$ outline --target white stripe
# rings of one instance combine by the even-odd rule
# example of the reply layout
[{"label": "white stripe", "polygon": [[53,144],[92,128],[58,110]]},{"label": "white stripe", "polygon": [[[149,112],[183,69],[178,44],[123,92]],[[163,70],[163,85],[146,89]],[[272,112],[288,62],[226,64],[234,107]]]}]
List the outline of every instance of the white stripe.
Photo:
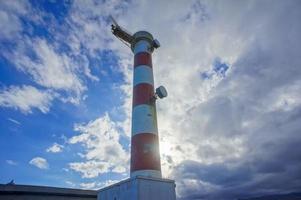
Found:
[{"label": "white stripe", "polygon": [[146,65],[138,65],[134,70],[134,86],[141,83],[148,83],[152,85],[154,85],[153,74],[152,68],[151,68]]},{"label": "white stripe", "polygon": [[146,40],[142,40],[140,41],[135,44],[134,53],[135,54],[142,52],[147,52],[152,53],[148,50],[150,49],[150,45],[149,42],[145,41]]},{"label": "white stripe", "polygon": [[156,113],[155,106],[145,105],[147,104],[142,104],[134,107],[132,113],[132,136],[133,136],[140,133],[151,133],[156,134],[158,133],[157,124]]},{"label": "white stripe", "polygon": [[131,172],[130,177],[132,178],[138,176],[149,177],[162,178],[161,171],[155,170],[139,170]]}]

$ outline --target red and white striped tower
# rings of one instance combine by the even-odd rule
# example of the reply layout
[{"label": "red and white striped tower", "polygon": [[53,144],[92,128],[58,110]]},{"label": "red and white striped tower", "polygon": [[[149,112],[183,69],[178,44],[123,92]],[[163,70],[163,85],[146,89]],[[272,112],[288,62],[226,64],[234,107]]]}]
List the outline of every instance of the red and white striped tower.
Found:
[{"label": "red and white striped tower", "polygon": [[130,199],[135,200],[151,199],[162,200],[176,200],[175,187],[175,181],[162,178],[159,149],[159,143],[156,110],[156,99],[161,99],[167,96],[167,90],[162,86],[158,87],[154,92],[154,84],[152,60],[151,56],[153,51],[160,46],[159,42],[149,33],[145,31],[139,31],[133,35],[129,32],[117,24],[113,17],[111,17],[112,22],[111,29],[112,33],[125,44],[130,47],[134,54],[134,70],[133,89],[132,122],[131,157],[130,174],[131,178],[107,187],[100,190],[98,194],[98,200],[102,200],[117,199],[126,200]]},{"label": "red and white striped tower", "polygon": [[132,118],[132,127],[131,150],[131,160],[130,171],[131,177],[142,176],[161,178],[161,169],[159,149],[159,144],[156,109],[156,101],[154,89],[154,84],[152,60],[152,53],[154,49],[154,40],[151,34],[145,31],[139,31],[133,35],[133,40],[131,43],[131,48],[134,54],[134,68],[133,91]]}]

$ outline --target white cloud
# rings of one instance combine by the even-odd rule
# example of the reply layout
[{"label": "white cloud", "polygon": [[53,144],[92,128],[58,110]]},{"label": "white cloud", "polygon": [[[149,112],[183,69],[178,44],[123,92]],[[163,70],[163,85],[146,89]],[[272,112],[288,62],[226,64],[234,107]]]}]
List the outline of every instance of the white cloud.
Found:
[{"label": "white cloud", "polygon": [[80,46],[86,48],[91,56],[97,56],[97,51],[105,50],[109,48],[111,42],[110,39],[112,37],[110,29],[108,28],[107,19],[108,15],[116,15],[121,14],[124,10],[129,4],[124,1],[109,1],[105,2],[91,1],[84,1],[80,0],[73,3],[70,11],[70,15],[68,19],[68,22],[72,31],[70,31],[70,37],[68,38],[69,42],[68,43],[75,52],[78,51]]},{"label": "white cloud", "polygon": [[20,125],[22,124],[18,121],[14,119],[10,118],[6,119],[18,125]]},{"label": "white cloud", "polygon": [[285,85],[275,89],[274,91],[270,93],[264,101],[266,101],[262,104],[269,105],[266,111],[276,111],[278,110],[291,111],[297,108],[301,105],[301,95],[299,94],[301,90],[301,82],[300,80],[296,80],[296,81],[292,83],[289,85]]},{"label": "white cloud", "polygon": [[20,22],[18,21],[17,17],[13,15],[9,15],[8,13],[1,10],[0,11],[0,27],[2,31],[1,30],[0,38],[8,38],[13,36],[11,35],[15,35],[14,34],[19,32],[21,28]]},{"label": "white cloud", "polygon": [[80,188],[85,189],[92,189],[97,190],[99,189],[113,184],[119,182],[119,180],[109,180],[111,179],[101,182],[93,182],[81,183],[79,184]]},{"label": "white cloud", "polygon": [[33,108],[38,108],[41,112],[46,113],[48,112],[51,105],[51,102],[55,95],[53,92],[46,90],[39,90],[36,88],[31,86],[25,85],[21,86],[12,86],[8,88],[5,88],[0,91],[0,106],[5,107],[10,107],[21,111],[25,113],[31,113]]},{"label": "white cloud", "polygon": [[19,164],[15,161],[11,160],[6,160],[6,162],[7,164],[15,166]]},{"label": "white cloud", "polygon": [[66,184],[74,188],[76,185],[74,182],[70,181],[65,181]]},{"label": "white cloud", "polygon": [[12,57],[14,58],[13,62],[14,62],[18,69],[31,76],[34,81],[39,84],[45,87],[53,89],[59,91],[66,91],[71,93],[71,96],[67,96],[66,100],[69,100],[73,103],[78,103],[80,99],[79,98],[82,93],[86,88],[82,82],[81,77],[76,73],[79,73],[79,68],[78,64],[73,61],[70,57],[63,53],[60,54],[56,52],[53,46],[43,39],[32,40],[27,41],[24,48],[31,48],[37,57],[35,60],[30,57],[22,50],[16,51]]},{"label": "white cloud", "polygon": [[[1,27],[0,39],[5,41],[11,45],[3,52],[3,56],[19,70],[25,73],[31,79],[41,86],[56,92],[60,100],[65,103],[68,102],[75,104],[79,104],[84,97],[83,94],[87,89],[86,80],[99,81],[98,77],[92,74],[88,57],[86,54],[72,50],[74,49],[62,51],[62,47],[69,44],[66,35],[70,35],[66,32],[65,26],[61,26],[51,14],[47,13],[52,20],[46,22],[43,17],[45,13],[37,8],[32,8],[30,3],[26,1],[18,2],[11,2],[0,2],[0,29]],[[50,38],[34,37],[30,37],[35,27],[33,26],[42,26],[53,35],[50,43]],[[23,27],[23,20],[30,22]]]},{"label": "white cloud", "polygon": [[124,166],[117,166],[113,168],[112,171],[112,172],[119,173],[125,173],[126,171],[126,167]]},{"label": "white cloud", "polygon": [[[297,135],[300,122],[300,87],[300,65],[298,40],[300,33],[300,7],[297,1],[283,2],[262,1],[226,3],[219,1],[191,1],[191,2],[177,1],[172,4],[167,1],[145,1],[135,2],[125,8],[125,12],[116,13],[117,21],[132,32],[139,30],[148,30],[161,41],[162,47],[155,51],[153,55],[154,74],[157,85],[165,85],[169,93],[169,97],[157,103],[161,153],[163,166],[163,175],[172,178],[176,178],[179,185],[178,195],[190,199],[191,195],[202,198],[217,199],[224,195],[224,199],[234,199],[241,186],[241,182],[235,183],[228,188],[228,183],[222,182],[216,175],[216,168],[229,174],[228,181],[244,177],[245,191],[255,191],[256,186],[271,177],[282,178],[281,172],[263,178],[256,172],[248,173],[248,167],[256,168],[265,168],[255,159],[272,160],[278,158],[274,150],[280,145],[279,141],[284,141],[277,153],[281,154],[292,140],[301,141]],[[121,87],[125,91],[123,112],[128,113],[130,109],[131,78],[133,57],[128,49],[119,40],[115,39],[111,43],[104,45],[113,50],[120,57],[119,68],[124,74],[126,81]],[[83,6],[77,3],[74,12],[94,19],[103,18],[103,13],[92,12],[98,8],[91,0],[91,5]],[[214,61],[218,58],[230,68],[223,77],[214,70]],[[238,168],[236,174],[229,170],[231,164],[246,167]],[[283,174],[294,174],[296,170],[289,168]],[[296,162],[295,158],[301,155],[296,152],[289,162]],[[266,188],[275,189],[282,187],[266,184]],[[202,79],[202,73],[210,73],[210,78]],[[126,130],[129,124],[128,122],[119,124]],[[94,50],[99,48],[87,45],[89,49]],[[278,164],[284,168],[287,164],[283,162]],[[208,179],[207,175],[210,175],[217,180]],[[255,177],[252,181],[244,176]],[[294,188],[293,183],[285,188]],[[192,165],[195,171],[188,170]],[[106,36],[109,27],[104,30]],[[273,163],[267,171],[272,170]],[[105,12],[115,12],[109,9]],[[158,13],[165,14],[158,17]],[[90,35],[90,31],[84,33]],[[291,175],[290,180],[295,178]],[[189,163],[187,159],[194,162]]]},{"label": "white cloud", "polygon": [[81,188],[86,189],[94,189],[96,185],[96,182],[92,182],[88,183],[81,183],[80,186]]},{"label": "white cloud", "polygon": [[98,176],[109,171],[109,166],[110,166],[108,162],[104,162],[92,160],[88,160],[90,161],[83,162],[79,162],[69,163],[69,167],[73,170],[81,173],[83,178],[93,178]]},{"label": "white cloud", "polygon": [[37,157],[33,158],[32,160],[30,160],[29,164],[33,165],[41,169],[48,169],[49,167],[49,165],[46,159],[41,157]]},{"label": "white cloud", "polygon": [[0,36],[0,40],[3,39],[12,39],[19,36],[19,33],[22,29],[22,24],[19,18],[19,16],[23,16],[27,14],[29,8],[28,3],[29,2],[23,1],[14,2],[12,1],[1,1],[0,4],[0,31],[1,29]]},{"label": "white cloud", "polygon": [[85,152],[81,155],[87,160],[83,162],[79,162],[69,163],[70,168],[81,173],[83,177],[88,178],[92,178],[108,172],[113,171],[117,173],[124,173],[128,167],[128,161],[129,157],[128,153],[120,143],[119,139],[118,126],[110,118],[108,114],[106,114],[102,117],[97,119],[86,124],[76,124],[74,130],[81,133],[69,139],[69,143],[72,144],[81,143],[85,148]]},{"label": "white cloud", "polygon": [[56,153],[62,152],[64,147],[65,146],[55,143],[53,145],[46,149],[47,152]]},{"label": "white cloud", "polygon": [[78,183],[71,181],[65,181],[66,184],[74,188],[74,187],[78,187],[82,189],[94,190],[98,190],[99,189],[113,184],[117,182],[119,182],[119,180],[113,180],[107,179],[109,180],[101,181],[85,182]]}]

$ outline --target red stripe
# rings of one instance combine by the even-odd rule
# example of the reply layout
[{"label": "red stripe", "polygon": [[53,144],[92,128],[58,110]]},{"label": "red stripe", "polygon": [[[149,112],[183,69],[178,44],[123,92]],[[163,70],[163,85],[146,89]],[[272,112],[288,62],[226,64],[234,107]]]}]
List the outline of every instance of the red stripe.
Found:
[{"label": "red stripe", "polygon": [[160,159],[159,150],[159,143],[158,136],[154,134],[148,133],[142,133],[135,135],[132,137],[131,146],[131,172],[138,170],[157,170],[161,171]]},{"label": "red stripe", "polygon": [[133,90],[133,107],[137,105],[144,104],[149,104],[149,105],[153,104],[155,99],[154,98],[154,87],[151,85],[147,83],[139,83],[141,84],[136,85]]},{"label": "red stripe", "polygon": [[136,54],[135,53],[134,60],[134,67],[136,67],[140,65],[146,65],[152,68],[152,63],[151,54],[147,52],[140,52]]}]

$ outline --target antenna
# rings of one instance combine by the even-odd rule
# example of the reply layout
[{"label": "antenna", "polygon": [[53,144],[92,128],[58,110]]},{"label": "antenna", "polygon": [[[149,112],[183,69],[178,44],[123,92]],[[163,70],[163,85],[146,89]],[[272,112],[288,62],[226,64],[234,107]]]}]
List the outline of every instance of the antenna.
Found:
[{"label": "antenna", "polygon": [[119,26],[114,18],[110,15],[111,16],[109,16],[113,24],[111,25],[113,26],[117,26],[115,27]]},{"label": "antenna", "polygon": [[112,20],[111,30],[114,35],[124,43],[128,46],[130,47],[131,44],[133,40],[133,36],[130,32],[123,28],[119,26],[115,19],[111,16],[110,15],[111,22]]}]

